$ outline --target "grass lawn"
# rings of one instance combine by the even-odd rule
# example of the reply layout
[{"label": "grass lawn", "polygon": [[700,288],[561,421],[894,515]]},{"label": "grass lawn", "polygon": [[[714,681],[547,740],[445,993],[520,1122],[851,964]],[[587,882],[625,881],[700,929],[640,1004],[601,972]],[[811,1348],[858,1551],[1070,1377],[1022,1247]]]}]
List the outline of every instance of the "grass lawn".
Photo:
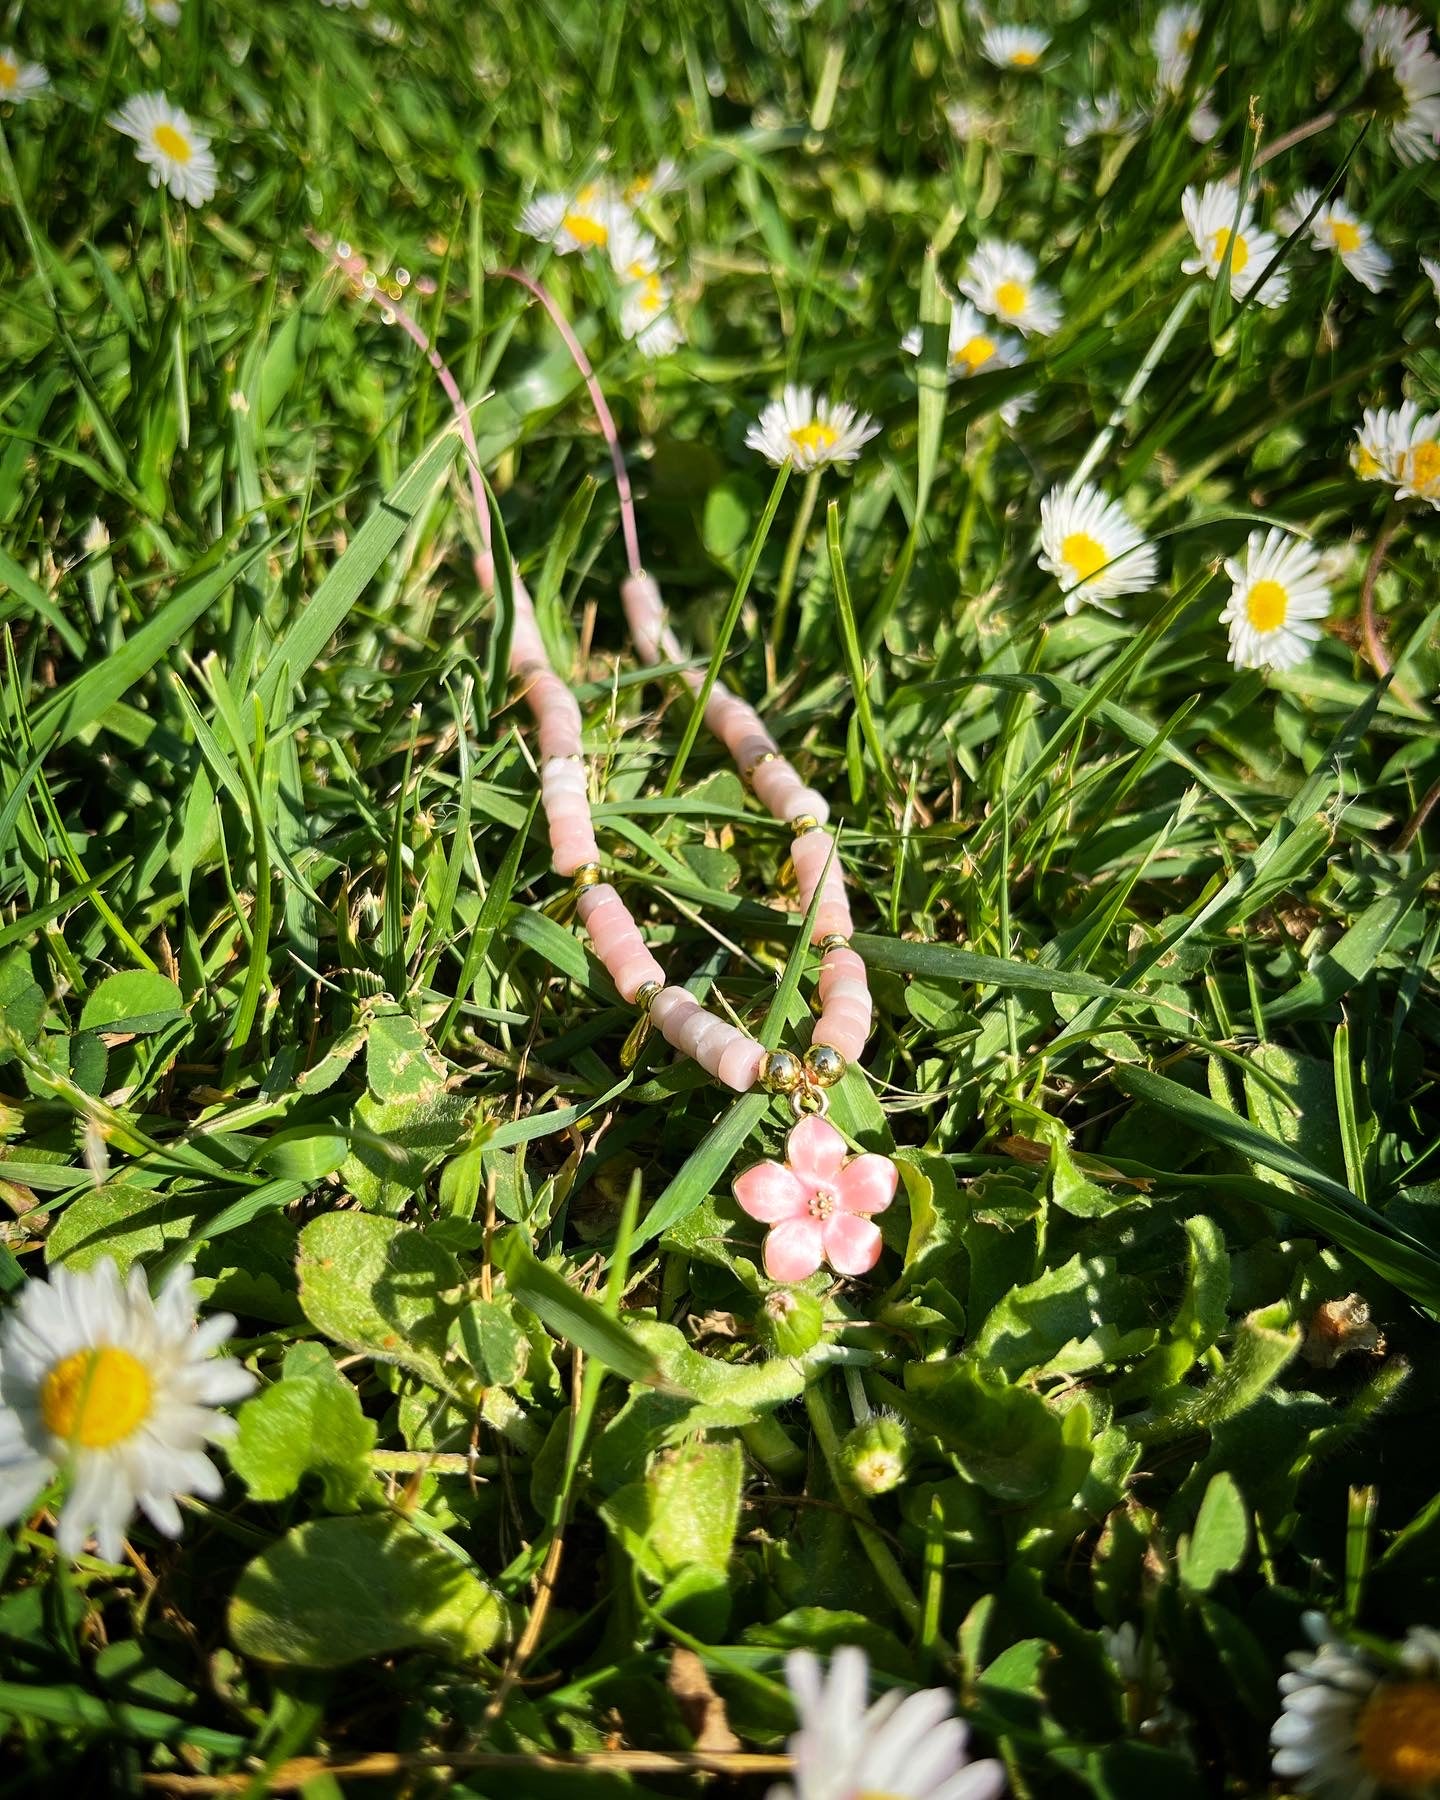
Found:
[{"label": "grass lawn", "polygon": [[[860,1720],[870,1697],[939,1688],[970,1728],[970,1755],[998,1759],[1014,1795],[1191,1800],[1192,1796],[1440,1792],[1440,65],[1426,23],[1340,0],[1071,1],[996,25],[966,0],[121,0],[21,9],[0,29],[0,1794],[759,1795],[787,1782],[801,1800],[989,1800],[1000,1768],[965,1774],[937,1700]],[[806,783],[828,798],[875,1006],[866,1055],[829,1091],[829,1117],[854,1150],[894,1158],[869,1270],[766,1276],[764,1232],[731,1183],[760,1158],[781,1158],[791,1106],[757,1088],[738,1096],[634,1023],[555,873],[512,645],[512,558],[581,715],[600,860],[669,977],[769,1047],[808,1042],[816,956],[789,847],[693,708],[684,676],[726,683],[757,708]],[[612,413],[634,497],[638,560],[660,583],[680,649],[647,667],[620,604],[628,569],[621,491],[585,384],[553,320],[507,270],[540,279],[590,358]],[[798,1649],[832,1661],[834,1687],[809,1697]],[[792,385],[792,412],[756,449],[757,420]],[[463,396],[464,434],[423,342]]]}]

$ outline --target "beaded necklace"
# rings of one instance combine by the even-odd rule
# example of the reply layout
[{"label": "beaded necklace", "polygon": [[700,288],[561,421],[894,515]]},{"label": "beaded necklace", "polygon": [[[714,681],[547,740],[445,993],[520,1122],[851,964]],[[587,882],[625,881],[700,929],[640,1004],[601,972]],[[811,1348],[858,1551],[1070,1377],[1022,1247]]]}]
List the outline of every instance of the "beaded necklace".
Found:
[{"label": "beaded necklace", "polygon": [[[767,1272],[778,1280],[800,1280],[826,1259],[841,1273],[862,1273],[880,1256],[879,1231],[862,1215],[883,1210],[896,1190],[897,1172],[888,1158],[871,1154],[845,1160],[845,1141],[826,1120],[829,1091],[861,1055],[871,1030],[872,1005],[864,961],[850,945],[852,923],[838,847],[824,797],[802,781],[753,707],[716,680],[704,700],[704,724],[727,749],[743,779],[774,817],[792,831],[791,854],[802,912],[807,918],[818,891],[811,942],[820,951],[819,1012],[803,1054],[764,1047],[737,1026],[706,1009],[685,987],[670,983],[619,891],[606,879],[590,807],[580,709],[572,691],[550,662],[526,586],[517,567],[512,570],[513,618],[509,670],[537,728],[541,796],[555,872],[570,883],[578,917],[619,994],[640,1015],[624,1060],[631,1063],[643,1032],[653,1026],[669,1044],[739,1095],[757,1086],[787,1097],[796,1119],[784,1164],[760,1163],[735,1178],[736,1198],[748,1213],[773,1225],[765,1252]],[[620,589],[629,631],[642,662],[675,664],[698,702],[704,682],[672,632],[657,583],[642,565],[631,489],[614,421],[585,351],[548,291],[524,271],[502,270],[544,305],[584,380],[612,457],[629,572]],[[347,244],[314,239],[361,296],[375,301],[424,353],[450,401],[469,465],[469,489],[483,547],[474,558],[482,593],[494,598],[495,578],[489,509],[468,409],[454,376],[404,304],[403,284],[377,278]]]}]

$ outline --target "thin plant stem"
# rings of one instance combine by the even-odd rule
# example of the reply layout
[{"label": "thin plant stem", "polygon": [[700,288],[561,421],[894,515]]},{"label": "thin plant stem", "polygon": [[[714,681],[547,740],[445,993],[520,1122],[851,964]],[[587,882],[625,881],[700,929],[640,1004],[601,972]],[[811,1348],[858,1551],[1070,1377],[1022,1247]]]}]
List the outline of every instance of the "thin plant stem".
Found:
[{"label": "thin plant stem", "polygon": [[787,543],[776,594],[775,609],[770,637],[771,653],[777,657],[783,644],[791,599],[801,554],[817,501],[822,469],[818,467],[808,473]]}]

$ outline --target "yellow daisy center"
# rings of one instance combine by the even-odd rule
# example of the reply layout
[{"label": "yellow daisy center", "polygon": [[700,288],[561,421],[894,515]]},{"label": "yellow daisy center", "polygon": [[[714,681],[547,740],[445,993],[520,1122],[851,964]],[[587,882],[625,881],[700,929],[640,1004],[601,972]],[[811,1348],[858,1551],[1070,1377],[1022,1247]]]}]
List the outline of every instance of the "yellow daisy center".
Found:
[{"label": "yellow daisy center", "polygon": [[152,141],[156,149],[175,162],[183,165],[189,163],[193,153],[191,144],[184,135],[169,123],[161,123],[153,128]]},{"label": "yellow daisy center", "polygon": [[1380,461],[1367,447],[1361,445],[1356,448],[1354,459],[1354,467],[1357,474],[1363,479],[1372,479],[1380,473]]},{"label": "yellow daisy center", "polygon": [[1074,571],[1080,581],[1087,579],[1111,560],[1105,547],[1085,532],[1072,532],[1064,538],[1061,545],[1061,560]]},{"label": "yellow daisy center", "polygon": [[15,86],[18,78],[18,65],[13,59],[0,55],[0,90],[9,90]]},{"label": "yellow daisy center", "polygon": [[1024,310],[1028,299],[1028,289],[1024,283],[1011,279],[1000,283],[995,290],[995,304],[998,310],[1007,315],[1016,315]]},{"label": "yellow daisy center", "polygon": [[1272,579],[1262,579],[1252,585],[1246,600],[1246,612],[1249,623],[1258,632],[1267,633],[1278,629],[1285,623],[1289,602],[1288,592],[1284,585]]},{"label": "yellow daisy center", "polygon": [[1440,1682],[1428,1679],[1382,1683],[1366,1703],[1358,1720],[1357,1737],[1361,1761],[1384,1787],[1421,1790],[1440,1779]]},{"label": "yellow daisy center", "polygon": [[789,435],[793,445],[800,451],[817,452],[830,449],[837,441],[838,433],[832,425],[816,420],[803,426],[792,429]]},{"label": "yellow daisy center", "polygon": [[1330,235],[1337,250],[1343,254],[1353,252],[1361,247],[1362,239],[1361,228],[1352,222],[1332,218],[1327,222]]},{"label": "yellow daisy center", "polygon": [[1012,52],[1010,60],[1014,66],[1023,67],[1029,67],[1035,65],[1039,60],[1039,52],[1034,50],[1022,48]]},{"label": "yellow daisy center", "polygon": [[79,1350],[57,1362],[46,1374],[40,1387],[40,1411],[46,1429],[80,1449],[105,1448],[129,1436],[150,1412],[153,1385],[146,1369],[130,1352],[112,1346]]},{"label": "yellow daisy center", "polygon": [[[1249,260],[1248,246],[1244,237],[1237,234],[1234,240],[1230,266],[1232,274],[1238,274],[1244,270]],[[1231,232],[1225,227],[1213,233],[1213,253],[1218,263],[1223,261],[1227,248],[1231,240]]]},{"label": "yellow daisy center", "polygon": [[951,363],[957,366],[965,366],[972,372],[978,369],[994,355],[997,347],[994,339],[978,333],[951,353]]},{"label": "yellow daisy center", "polygon": [[638,303],[644,312],[653,313],[660,309],[663,298],[660,277],[656,274],[651,274],[645,279]]},{"label": "yellow daisy center", "polygon": [[1417,444],[1410,453],[1411,471],[1409,485],[1421,490],[1429,488],[1440,476],[1440,444],[1432,440]]},{"label": "yellow daisy center", "polygon": [[576,242],[585,247],[603,247],[608,241],[608,228],[604,223],[585,213],[576,211],[565,214],[563,227]]}]

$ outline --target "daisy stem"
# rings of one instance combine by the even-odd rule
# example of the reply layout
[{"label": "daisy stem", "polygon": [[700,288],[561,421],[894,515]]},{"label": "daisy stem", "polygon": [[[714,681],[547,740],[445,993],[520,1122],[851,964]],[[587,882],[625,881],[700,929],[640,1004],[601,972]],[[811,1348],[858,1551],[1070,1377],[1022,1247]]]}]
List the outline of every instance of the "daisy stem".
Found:
[{"label": "daisy stem", "polygon": [[920,1602],[909,1585],[891,1549],[874,1525],[869,1509],[848,1483],[840,1464],[840,1445],[821,1382],[813,1381],[805,1389],[806,1410],[836,1491],[855,1528],[858,1537],[878,1577],[909,1629],[918,1631],[922,1618]]},{"label": "daisy stem", "polygon": [[1105,454],[1128,412],[1143,392],[1155,370],[1202,290],[1199,282],[1192,282],[1182,292],[1139,367],[1117,402],[1109,417],[1070,479],[1070,486],[1077,487],[1086,480]]},{"label": "daisy stem", "polygon": [[1303,141],[1328,129],[1336,123],[1341,115],[1337,110],[1327,109],[1309,120],[1283,134],[1256,155],[1252,164],[1252,173]]},{"label": "daisy stem", "polygon": [[784,555],[776,597],[776,604],[771,635],[771,655],[777,655],[783,642],[790,601],[797,573],[799,560],[817,500],[822,469],[817,467],[808,474]]},{"label": "daisy stem", "polygon": [[48,305],[58,315],[56,297],[23,198],[17,174],[12,161],[7,136],[0,122],[0,166],[10,201],[14,208],[31,255],[35,271]]}]

